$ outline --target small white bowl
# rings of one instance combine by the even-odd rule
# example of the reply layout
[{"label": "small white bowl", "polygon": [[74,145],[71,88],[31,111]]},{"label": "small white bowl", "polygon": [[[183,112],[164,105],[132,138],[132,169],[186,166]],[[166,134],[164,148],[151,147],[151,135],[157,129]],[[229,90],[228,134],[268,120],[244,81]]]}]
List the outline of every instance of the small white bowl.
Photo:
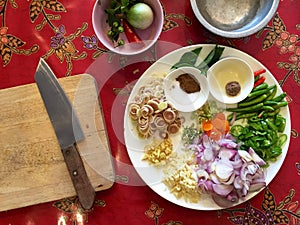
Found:
[{"label": "small white bowl", "polygon": [[[208,83],[205,75],[201,74],[201,71],[193,67],[182,67],[172,71],[168,74],[164,80],[163,84],[165,95],[167,100],[173,107],[179,111],[186,112],[190,112],[194,111],[198,109],[207,101],[209,94]],[[194,92],[192,93],[188,93],[181,88],[179,81],[175,80],[182,74],[188,74],[193,77],[198,83],[200,87],[200,91]]]},{"label": "small white bowl", "polygon": [[[246,98],[253,88],[254,82],[254,76],[253,71],[249,64],[245,61],[241,59],[234,57],[227,57],[220,60],[210,67],[207,72],[207,79],[210,92],[213,97],[219,101],[226,104],[232,104],[237,103],[241,101]],[[235,96],[231,96],[226,93],[226,85],[230,82],[234,82],[232,81],[237,81],[241,88],[239,93]]]},{"label": "small white bowl", "polygon": [[124,33],[120,34],[120,39],[122,39],[126,42],[123,46],[115,47],[112,41],[107,34],[110,28],[106,22],[107,18],[107,14],[103,11],[108,8],[109,8],[110,0],[102,0],[100,5],[100,1],[96,1],[93,9],[92,16],[92,22],[95,33],[102,44],[111,51],[123,55],[135,55],[143,52],[149,49],[157,40],[161,34],[164,20],[163,10],[161,4],[159,0],[145,0],[144,2],[148,4],[152,9],[154,13],[154,20],[150,26],[150,27],[144,30],[135,30],[137,34],[143,41],[143,45],[132,43],[128,43],[128,42]]}]

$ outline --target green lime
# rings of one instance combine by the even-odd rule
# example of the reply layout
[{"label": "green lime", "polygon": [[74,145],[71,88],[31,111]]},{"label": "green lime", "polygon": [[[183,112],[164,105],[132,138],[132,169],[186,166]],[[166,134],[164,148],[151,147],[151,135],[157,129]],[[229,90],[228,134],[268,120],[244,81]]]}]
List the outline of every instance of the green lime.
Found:
[{"label": "green lime", "polygon": [[147,29],[152,23],[154,18],[154,14],[150,6],[144,3],[137,3],[130,8],[127,14],[127,20],[134,28],[141,29]]},{"label": "green lime", "polygon": [[165,110],[168,106],[168,103],[166,102],[160,102],[158,105],[158,110],[161,111]]}]

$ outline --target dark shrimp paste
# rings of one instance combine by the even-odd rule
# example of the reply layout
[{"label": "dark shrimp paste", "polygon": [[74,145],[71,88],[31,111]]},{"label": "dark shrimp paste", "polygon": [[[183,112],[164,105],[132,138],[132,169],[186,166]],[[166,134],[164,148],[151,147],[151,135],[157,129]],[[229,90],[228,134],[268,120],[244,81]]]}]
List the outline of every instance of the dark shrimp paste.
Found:
[{"label": "dark shrimp paste", "polygon": [[230,81],[232,82],[228,82],[225,87],[227,95],[232,96],[234,96],[238,95],[241,89],[241,88],[240,84],[236,81]]},{"label": "dark shrimp paste", "polygon": [[186,73],[181,75],[176,78],[176,81],[178,81],[180,85],[180,88],[184,91],[189,94],[192,93],[199,92],[201,89],[199,82],[193,77],[195,76]]}]

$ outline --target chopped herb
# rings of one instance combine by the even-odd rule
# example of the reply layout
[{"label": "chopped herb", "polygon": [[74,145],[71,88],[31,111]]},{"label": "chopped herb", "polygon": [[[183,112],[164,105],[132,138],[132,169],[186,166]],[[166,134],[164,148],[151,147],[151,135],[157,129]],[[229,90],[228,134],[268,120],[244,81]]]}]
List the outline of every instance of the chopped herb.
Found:
[{"label": "chopped herb", "polygon": [[192,144],[195,139],[195,138],[199,137],[200,133],[201,134],[200,130],[195,127],[193,123],[190,127],[183,127],[182,139],[184,147],[185,146],[189,146],[187,145]]},{"label": "chopped herb", "polygon": [[[141,1],[137,0],[111,0],[109,8],[108,8],[104,10],[107,15],[107,19],[106,21],[110,27],[110,29],[107,34],[110,39],[115,43],[117,43],[117,46],[125,44],[123,40],[119,40],[119,35],[124,32],[124,29],[122,25],[122,19],[126,18],[126,15],[130,8],[135,4]],[[99,2],[101,5],[101,0]]]}]

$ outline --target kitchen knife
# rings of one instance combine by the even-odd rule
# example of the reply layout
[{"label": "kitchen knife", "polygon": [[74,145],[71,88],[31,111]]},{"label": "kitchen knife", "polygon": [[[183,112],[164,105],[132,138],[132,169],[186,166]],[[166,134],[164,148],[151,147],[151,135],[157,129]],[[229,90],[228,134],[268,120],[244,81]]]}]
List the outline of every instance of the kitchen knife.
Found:
[{"label": "kitchen knife", "polygon": [[59,143],[74,187],[81,204],[84,209],[89,209],[93,206],[95,195],[95,191],[89,180],[80,155],[77,148],[77,142],[78,142],[84,139],[84,135],[74,109],[64,91],[60,85],[55,75],[45,61],[41,57],[34,78],[37,84],[40,93],[43,100],[51,122],[57,137]]}]

